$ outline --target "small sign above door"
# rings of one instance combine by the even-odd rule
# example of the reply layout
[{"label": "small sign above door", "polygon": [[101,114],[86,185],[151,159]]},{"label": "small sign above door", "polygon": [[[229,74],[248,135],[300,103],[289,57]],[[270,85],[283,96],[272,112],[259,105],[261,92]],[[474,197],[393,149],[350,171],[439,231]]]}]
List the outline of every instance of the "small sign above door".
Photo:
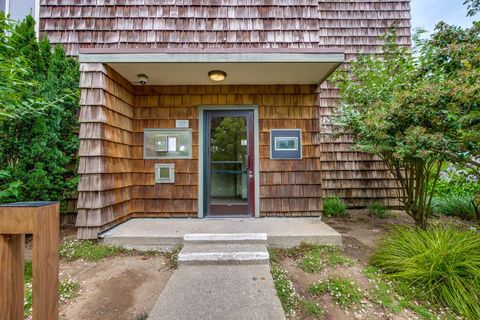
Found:
[{"label": "small sign above door", "polygon": [[176,126],[176,128],[189,128],[189,120],[176,120],[175,124]]}]

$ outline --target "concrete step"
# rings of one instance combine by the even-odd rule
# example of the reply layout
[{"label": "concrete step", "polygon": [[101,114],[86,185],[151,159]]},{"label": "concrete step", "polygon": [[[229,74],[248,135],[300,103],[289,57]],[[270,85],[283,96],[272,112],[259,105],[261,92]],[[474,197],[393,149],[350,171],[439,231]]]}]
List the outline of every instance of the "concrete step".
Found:
[{"label": "concrete step", "polygon": [[181,265],[219,265],[258,264],[269,265],[269,254],[265,244],[249,243],[205,243],[201,244],[197,243],[187,243],[182,249],[178,256],[178,263]]},{"label": "concrete step", "polygon": [[216,244],[221,243],[226,243],[230,244],[235,243],[252,243],[267,244],[267,233],[210,233],[199,233],[195,234],[184,234],[184,243],[214,243]]}]

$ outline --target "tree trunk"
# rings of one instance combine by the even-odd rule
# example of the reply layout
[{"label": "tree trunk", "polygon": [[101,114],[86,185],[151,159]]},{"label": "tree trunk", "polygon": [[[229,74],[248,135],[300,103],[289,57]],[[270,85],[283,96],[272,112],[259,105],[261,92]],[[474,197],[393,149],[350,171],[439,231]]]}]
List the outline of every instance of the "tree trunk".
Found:
[{"label": "tree trunk", "polygon": [[476,216],[477,220],[479,220],[480,222],[480,211],[478,206],[476,202],[476,197],[474,197],[471,202],[472,202],[472,205],[475,211]]}]

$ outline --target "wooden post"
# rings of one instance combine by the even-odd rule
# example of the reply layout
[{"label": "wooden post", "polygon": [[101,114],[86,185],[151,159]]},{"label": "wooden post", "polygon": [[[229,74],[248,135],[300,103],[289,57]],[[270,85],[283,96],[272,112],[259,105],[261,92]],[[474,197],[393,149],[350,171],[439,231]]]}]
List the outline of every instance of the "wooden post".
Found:
[{"label": "wooden post", "polygon": [[23,310],[24,298],[24,256],[25,234],[32,234],[33,240],[32,268],[33,272],[33,320],[57,320],[59,315],[58,309],[59,265],[58,251],[59,247],[59,206],[58,202],[20,202],[0,206],[0,319],[23,320],[24,316]]},{"label": "wooden post", "polygon": [[5,235],[0,235],[0,319],[24,319],[24,257],[25,235],[9,234]]}]

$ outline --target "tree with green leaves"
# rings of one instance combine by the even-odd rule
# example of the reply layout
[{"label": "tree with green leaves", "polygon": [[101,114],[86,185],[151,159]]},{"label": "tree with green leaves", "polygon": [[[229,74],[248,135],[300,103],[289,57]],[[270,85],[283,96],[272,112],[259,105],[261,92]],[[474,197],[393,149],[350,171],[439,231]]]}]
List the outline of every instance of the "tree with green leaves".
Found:
[{"label": "tree with green leaves", "polygon": [[340,91],[341,105],[338,110],[337,124],[352,136],[357,150],[376,155],[382,159],[397,180],[400,200],[405,210],[415,221],[418,226],[425,227],[430,209],[433,194],[443,161],[465,163],[478,168],[480,132],[480,83],[479,79],[480,65],[480,41],[479,32],[480,24],[476,23],[468,30],[440,23],[433,34],[426,40],[417,40],[416,52],[413,56],[407,48],[397,45],[395,31],[391,32],[385,36],[382,56],[361,55],[358,60],[351,63],[350,69],[337,74],[334,80]]},{"label": "tree with green leaves", "polygon": [[465,0],[463,4],[467,5],[468,11],[468,16],[473,16],[480,11],[480,0]]},{"label": "tree with green leaves", "polygon": [[[13,101],[18,101],[21,106],[28,106],[27,110],[33,109],[39,112],[23,112],[21,107],[12,103],[12,111],[0,124],[0,169],[4,173],[0,178],[3,185],[7,186],[15,182],[21,186],[16,193],[9,193],[1,201],[63,200],[70,198],[75,191],[78,180],[77,173],[78,128],[79,90],[79,66],[75,59],[66,57],[64,50],[60,46],[53,48],[47,39],[37,40],[33,20],[30,15],[24,21],[14,24],[3,17],[0,18],[0,25],[8,27],[10,31],[2,33],[2,42],[8,50],[0,52],[0,57],[4,60],[15,59],[21,62],[23,71],[17,74],[18,79],[3,78],[0,90],[2,97],[9,94],[8,88],[15,88]],[[40,107],[35,104],[36,100],[42,102]],[[18,85],[19,81],[28,85]]]},{"label": "tree with green leaves", "polygon": [[18,55],[16,48],[11,46],[12,39],[21,37],[16,32],[13,22],[7,19],[3,12],[0,11],[0,122],[7,118],[17,118],[27,114],[41,111],[47,105],[47,101],[40,99],[40,97],[34,97],[28,94],[37,87],[38,83],[32,79],[33,71],[29,66],[28,58],[23,55]]}]

